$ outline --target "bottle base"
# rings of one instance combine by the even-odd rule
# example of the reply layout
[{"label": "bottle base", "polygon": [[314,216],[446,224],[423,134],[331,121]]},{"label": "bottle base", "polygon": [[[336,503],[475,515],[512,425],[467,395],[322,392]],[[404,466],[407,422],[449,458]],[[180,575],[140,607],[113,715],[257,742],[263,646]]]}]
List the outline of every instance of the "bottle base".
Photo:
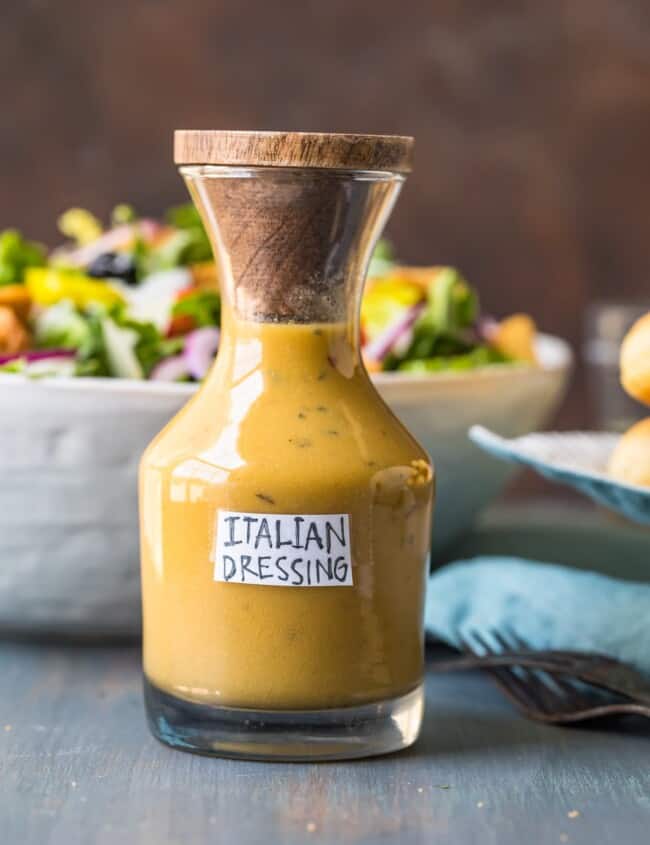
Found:
[{"label": "bottle base", "polygon": [[402,750],[414,743],[419,733],[424,709],[424,695],[422,685],[402,696],[378,702],[351,707],[299,711],[243,709],[200,704],[186,701],[161,690],[145,678],[145,704],[150,730],[158,740],[176,749],[212,756],[256,760],[301,761],[336,760],[374,756]]}]

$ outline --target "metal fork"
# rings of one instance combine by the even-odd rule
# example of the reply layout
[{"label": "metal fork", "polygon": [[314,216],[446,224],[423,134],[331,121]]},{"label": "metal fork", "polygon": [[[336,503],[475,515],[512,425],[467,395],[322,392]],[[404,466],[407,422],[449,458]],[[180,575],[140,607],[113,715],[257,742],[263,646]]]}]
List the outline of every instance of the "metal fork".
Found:
[{"label": "metal fork", "polygon": [[[616,694],[624,696],[650,706],[650,681],[630,666],[606,655],[573,651],[535,650],[512,632],[509,640],[503,635],[490,631],[482,637],[470,631],[469,638],[458,638],[466,650],[464,655],[434,661],[429,664],[431,670],[440,672],[513,667],[535,669],[569,676]],[[490,639],[512,647],[502,651],[491,649],[486,642],[486,636]],[[477,646],[470,643],[478,636],[481,641]],[[519,647],[514,648],[514,643],[520,643]]]},{"label": "metal fork", "polygon": [[[542,722],[564,724],[599,718],[633,714],[650,718],[650,692],[647,681],[633,668],[611,658],[580,653],[555,651],[536,652],[520,637],[513,632],[490,631],[488,637],[474,631],[460,641],[476,663],[483,661],[483,667],[492,674],[500,687],[512,702],[528,717]],[[508,665],[496,665],[505,658]]]}]

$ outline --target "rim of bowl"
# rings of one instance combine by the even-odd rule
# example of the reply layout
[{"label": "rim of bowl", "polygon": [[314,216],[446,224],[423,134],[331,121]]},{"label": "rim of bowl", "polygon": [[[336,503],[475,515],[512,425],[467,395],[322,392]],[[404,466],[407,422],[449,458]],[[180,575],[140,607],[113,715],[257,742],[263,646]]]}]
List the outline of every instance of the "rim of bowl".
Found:
[{"label": "rim of bowl", "polygon": [[[422,374],[384,372],[372,374],[372,382],[380,387],[403,385],[431,386],[436,384],[456,382],[463,385],[475,380],[485,381],[512,378],[513,374],[524,374],[528,376],[535,373],[563,373],[568,371],[573,363],[573,352],[568,342],[554,335],[539,333],[536,339],[536,350],[540,366],[533,368],[525,364],[489,365],[464,371],[450,371]],[[105,377],[44,377],[36,379],[12,373],[0,373],[0,386],[26,386],[60,390],[95,390],[103,392],[124,393],[138,393],[152,395],[182,395],[191,396],[198,388],[198,383],[176,383]]]}]

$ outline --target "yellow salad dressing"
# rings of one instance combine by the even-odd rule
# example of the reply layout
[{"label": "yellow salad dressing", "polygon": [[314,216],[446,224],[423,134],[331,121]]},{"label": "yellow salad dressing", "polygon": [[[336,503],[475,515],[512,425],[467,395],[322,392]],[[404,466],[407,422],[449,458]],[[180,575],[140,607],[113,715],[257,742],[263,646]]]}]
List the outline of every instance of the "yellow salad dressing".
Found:
[{"label": "yellow salad dressing", "polygon": [[221,349],[207,385],[148,447],[141,465],[142,571],[144,602],[144,666],[147,679],[161,690],[188,701],[256,709],[314,709],[347,706],[399,696],[417,687],[422,677],[424,584],[427,568],[433,481],[429,458],[379,398],[359,360],[352,330],[345,324],[246,322],[226,313]]}]

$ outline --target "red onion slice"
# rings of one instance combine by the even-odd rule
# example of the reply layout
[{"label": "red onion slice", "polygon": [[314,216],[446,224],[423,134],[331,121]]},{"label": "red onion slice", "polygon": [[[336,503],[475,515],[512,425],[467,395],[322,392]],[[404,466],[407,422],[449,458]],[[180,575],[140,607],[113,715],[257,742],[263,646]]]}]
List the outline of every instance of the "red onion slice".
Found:
[{"label": "red onion slice", "polygon": [[168,382],[175,382],[189,377],[190,375],[184,356],[180,354],[162,359],[153,369],[149,377],[150,380]]},{"label": "red onion slice", "polygon": [[382,362],[395,346],[412,328],[426,306],[425,302],[420,302],[405,310],[403,314],[376,338],[365,346],[363,350],[365,359]]},{"label": "red onion slice", "polygon": [[195,379],[202,380],[210,369],[219,345],[220,333],[219,329],[215,327],[205,327],[192,332],[185,338],[184,356],[188,370]]},{"label": "red onion slice", "polygon": [[18,360],[24,360],[29,363],[49,359],[74,359],[76,356],[76,351],[67,349],[57,349],[54,348],[50,349],[32,350],[5,356],[0,356],[0,366]]},{"label": "red onion slice", "polygon": [[497,320],[489,316],[482,316],[477,320],[475,329],[479,339],[490,344],[494,339],[498,330],[499,324]]}]

